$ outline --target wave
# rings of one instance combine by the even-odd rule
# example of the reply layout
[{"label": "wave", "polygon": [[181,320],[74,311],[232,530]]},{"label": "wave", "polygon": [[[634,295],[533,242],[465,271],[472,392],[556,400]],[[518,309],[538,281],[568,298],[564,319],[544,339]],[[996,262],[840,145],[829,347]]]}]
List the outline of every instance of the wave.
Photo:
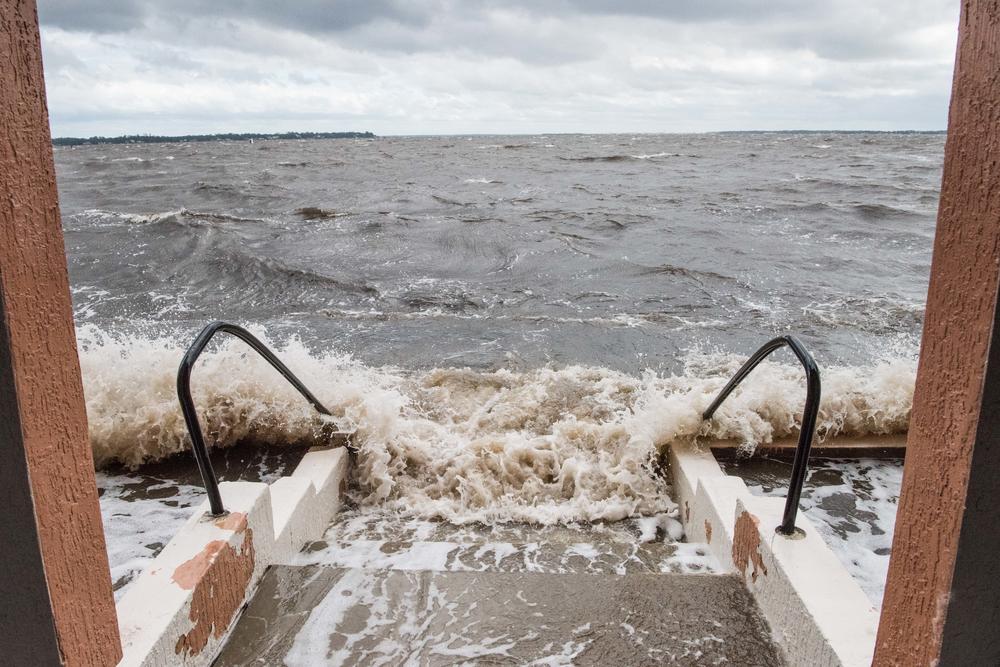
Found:
[{"label": "wave", "polygon": [[499,149],[514,150],[529,149],[534,147],[534,144],[518,143],[512,143],[508,144],[486,144],[477,146],[478,149]]},{"label": "wave", "polygon": [[709,279],[718,281],[735,282],[734,278],[713,271],[692,269],[670,264],[664,264],[653,266],[649,266],[636,264],[639,275],[666,275],[680,277],[692,278],[697,280],[704,279]]},{"label": "wave", "polygon": [[176,210],[144,214],[130,213],[111,210],[97,209],[87,209],[74,216],[103,224],[131,224],[135,225],[152,224],[167,221],[175,221],[189,212],[185,209],[181,208]]},{"label": "wave", "polygon": [[307,285],[326,287],[369,297],[378,297],[381,293],[377,286],[362,279],[343,279],[312,269],[293,266],[278,259],[254,254],[243,247],[219,248],[219,254],[211,259],[219,273],[225,273],[241,278],[241,283],[247,287],[260,289],[274,286],[284,290],[296,285],[300,286]]},{"label": "wave", "polygon": [[916,215],[914,212],[901,208],[880,204],[858,204],[850,208],[861,217],[865,219],[877,220],[891,217],[908,216]]},{"label": "wave", "polygon": [[560,156],[559,160],[581,162],[616,162],[639,161],[654,160],[659,158],[674,157],[681,157],[696,158],[700,157],[699,155],[664,152],[649,154],[621,154],[590,156],[570,157]]},{"label": "wave", "polygon": [[[631,158],[638,160],[646,160],[667,157],[683,157],[685,156],[679,153],[659,152],[660,153],[646,154],[630,155]],[[690,155],[686,157],[695,157]]]},{"label": "wave", "polygon": [[[708,423],[699,414],[744,358],[727,354],[690,354],[683,373],[667,377],[648,372],[638,377],[599,367],[540,368],[523,372],[441,368],[425,372],[369,367],[338,351],[312,352],[296,338],[280,344],[262,337],[331,410],[338,428],[356,430],[358,502],[456,522],[526,521],[545,524],[614,519],[668,511],[674,507],[656,462],[668,443],[703,438],[739,439],[747,449],[796,432],[803,401],[801,368],[765,361]],[[187,451],[185,426],[175,397],[174,376],[185,345],[173,337],[111,334],[87,324],[78,330],[91,439],[98,466],[121,462],[133,466]],[[265,363],[233,340],[205,353],[193,375],[193,393],[209,441],[220,447],[246,442],[323,444],[326,421]],[[824,367],[824,393],[819,419],[820,434],[886,434],[906,431],[912,399],[915,361],[893,358],[869,367]]]},{"label": "wave", "polygon": [[897,295],[879,295],[877,296],[847,297],[835,299],[828,302],[811,302],[801,308],[803,315],[816,323],[837,329],[849,327],[868,332],[886,334],[898,331],[902,328],[917,329],[922,326],[924,314],[924,304],[907,300]]},{"label": "wave", "polygon": [[462,207],[471,207],[476,205],[470,202],[464,202],[460,201],[436,194],[432,194],[431,197],[433,200],[443,204]]},{"label": "wave", "polygon": [[240,190],[238,186],[234,184],[220,183],[210,183],[202,181],[198,181],[191,186],[194,191],[209,192],[216,192],[228,194],[239,194]]},{"label": "wave", "polygon": [[630,155],[618,154],[619,155],[596,156],[568,157],[560,156],[559,160],[578,162],[621,162],[634,160],[637,159]]},{"label": "wave", "polygon": [[[803,203],[788,204],[780,206],[775,209],[760,209],[767,212],[774,210],[796,214],[811,213],[848,213],[865,220],[877,220],[889,218],[899,218],[915,216],[921,214],[912,210],[881,204],[848,204],[842,205],[823,202],[812,202],[807,204]],[[874,189],[882,186],[870,186]],[[933,201],[937,201],[936,196]]]},{"label": "wave", "polygon": [[96,209],[88,209],[77,215],[104,224],[119,224],[146,225],[170,222],[181,222],[185,219],[190,220],[249,223],[260,223],[268,221],[260,218],[243,217],[225,213],[202,211],[195,211],[185,208],[181,208],[176,210],[143,214],[130,213],[112,210]]},{"label": "wave", "polygon": [[462,296],[458,297],[450,302],[444,301],[401,300],[404,305],[415,306],[417,310],[398,311],[373,308],[364,310],[327,307],[312,311],[316,314],[335,319],[361,321],[394,321],[446,319],[526,322],[538,324],[575,324],[614,327],[636,328],[651,324],[670,325],[672,330],[679,330],[699,328],[716,328],[725,326],[726,321],[721,319],[695,319],[671,313],[654,312],[642,313],[620,313],[603,316],[567,316],[532,314],[499,314],[491,311],[478,302],[472,301],[463,307]]}]

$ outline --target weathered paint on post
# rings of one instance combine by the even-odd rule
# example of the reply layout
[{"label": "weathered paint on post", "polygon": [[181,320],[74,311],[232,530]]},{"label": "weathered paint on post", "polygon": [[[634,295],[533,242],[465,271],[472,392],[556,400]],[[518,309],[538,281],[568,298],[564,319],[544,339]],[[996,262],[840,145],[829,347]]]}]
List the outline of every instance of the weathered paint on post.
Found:
[{"label": "weathered paint on post", "polygon": [[[1000,0],[966,0],[962,7],[941,196],[921,352],[893,548],[875,656],[875,665],[1000,664],[1000,639],[995,635],[1000,593],[996,572],[1000,559],[997,530],[1000,520],[999,445],[995,439],[1000,413],[987,407],[988,400],[996,404],[1000,370],[996,367],[1000,337],[995,325],[1000,251]],[[987,557],[982,550],[990,545],[994,548]]]},{"label": "weathered paint on post", "polygon": [[74,329],[47,114],[35,0],[0,0],[0,495],[0,645],[5,665],[114,665],[121,651],[93,467]]}]

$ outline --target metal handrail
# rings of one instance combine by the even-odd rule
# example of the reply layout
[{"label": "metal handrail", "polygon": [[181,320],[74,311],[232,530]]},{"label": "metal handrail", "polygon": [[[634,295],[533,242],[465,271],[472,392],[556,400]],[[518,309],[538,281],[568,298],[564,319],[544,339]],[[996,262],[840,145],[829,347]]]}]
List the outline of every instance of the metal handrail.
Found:
[{"label": "metal handrail", "polygon": [[210,502],[210,513],[215,517],[226,513],[222,501],[217,477],[210,460],[190,390],[190,376],[193,365],[216,333],[223,332],[235,336],[243,341],[259,354],[307,399],[320,414],[332,415],[305,386],[269,349],[247,330],[239,326],[221,321],[215,321],[204,327],[189,347],[180,364],[177,377],[177,392],[183,414],[191,440],[192,448]]},{"label": "metal handrail", "polygon": [[781,525],[776,529],[778,533],[788,536],[796,534],[795,521],[802,490],[808,467],[808,461],[816,424],[821,394],[820,372],[815,360],[795,336],[786,335],[772,339],[753,354],[741,367],[703,414],[703,419],[710,419],[721,404],[742,380],[771,353],[784,346],[788,346],[801,363],[806,373],[807,393],[798,442],[795,453],[786,501]]}]

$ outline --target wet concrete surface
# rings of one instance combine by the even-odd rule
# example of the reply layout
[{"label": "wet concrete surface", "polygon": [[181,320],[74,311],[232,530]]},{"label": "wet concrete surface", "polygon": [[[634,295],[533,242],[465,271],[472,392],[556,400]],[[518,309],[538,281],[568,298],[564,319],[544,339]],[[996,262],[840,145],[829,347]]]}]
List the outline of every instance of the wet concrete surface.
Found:
[{"label": "wet concrete surface", "polygon": [[[844,458],[812,457],[800,504],[801,512],[810,519],[830,547],[877,607],[881,606],[893,538],[895,519],[902,479],[903,458]],[[714,451],[726,474],[740,476],[754,495],[785,497],[792,465],[789,459],[769,456],[755,456],[748,458],[721,455]]]},{"label": "wet concrete surface", "polygon": [[578,574],[624,574],[634,572],[715,573],[721,568],[706,545],[679,542],[681,526],[673,517],[663,515],[621,521],[542,526],[519,523],[487,525],[475,523],[461,525],[400,515],[375,509],[356,508],[342,511],[323,539],[309,544],[289,565],[322,565],[351,568],[448,571],[530,572]]},{"label": "wet concrete surface", "polygon": [[767,626],[741,581],[736,577],[711,573],[722,570],[705,545],[680,542],[679,524],[668,514],[618,521],[545,526],[519,523],[457,525],[374,508],[350,507],[343,509],[322,539],[307,546],[291,563],[271,567],[216,665],[309,665],[600,664],[604,665],[693,664],[781,665]]},{"label": "wet concrete surface", "polygon": [[539,541],[565,543],[601,540],[633,542],[642,538],[643,531],[647,533],[646,540],[667,539],[672,524],[679,531],[680,525],[673,513],[644,518],[602,522],[600,521],[545,525],[514,522],[485,524],[477,522],[455,524],[439,519],[425,519],[400,513],[390,509],[360,506],[349,503],[339,513],[323,539],[340,543],[359,540],[414,541],[441,541],[471,543],[494,541]]},{"label": "wet concrete surface", "polygon": [[[840,538],[846,540],[861,532],[864,525],[877,534],[883,534],[892,528],[894,516],[872,510],[873,501],[884,500],[892,504],[893,515],[898,497],[898,484],[894,484],[887,476],[902,469],[903,460],[898,458],[871,459],[865,458],[841,459],[813,457],[810,462],[807,478],[803,486],[803,509],[812,516],[819,516],[815,509],[823,510],[826,514],[820,518]],[[720,463],[727,474],[740,476],[757,495],[784,496],[787,492],[791,468],[790,462],[770,457],[758,457],[746,458],[729,457],[720,459]]]},{"label": "wet concrete surface", "polygon": [[626,574],[638,572],[653,573],[715,572],[720,568],[705,545],[663,543],[585,542],[568,543],[528,542],[490,542],[479,544],[451,542],[426,542],[356,541],[346,544],[327,544],[318,550],[304,553],[294,560],[295,564],[402,570],[522,572],[577,574]]},{"label": "wet concrete surface", "polygon": [[627,576],[610,575],[491,572],[452,572],[350,569],[313,565],[271,567],[216,663],[218,667],[242,665],[397,665],[520,664],[639,665],[657,664],[702,665],[722,664],[771,666],[783,664],[751,595],[736,576],[720,575],[632,573]]}]

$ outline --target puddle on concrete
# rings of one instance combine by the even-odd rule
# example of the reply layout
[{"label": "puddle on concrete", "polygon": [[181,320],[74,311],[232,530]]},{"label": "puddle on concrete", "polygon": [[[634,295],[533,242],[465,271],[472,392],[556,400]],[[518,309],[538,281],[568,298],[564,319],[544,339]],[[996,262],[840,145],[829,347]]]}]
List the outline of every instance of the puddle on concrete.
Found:
[{"label": "puddle on concrete", "polygon": [[[131,470],[121,467],[105,469],[96,473],[105,536],[116,600],[121,598],[129,584],[162,549],[206,497],[193,455],[182,455]],[[290,474],[306,451],[305,447],[275,447],[244,445],[210,452],[213,466],[221,481],[261,481],[269,483],[281,476]]]},{"label": "puddle on concrete", "polygon": [[[827,543],[877,607],[881,606],[891,549],[895,518],[902,478],[903,459],[897,458],[878,459],[868,458],[845,459],[812,458],[810,462],[810,472],[803,489],[800,507],[820,532]],[[790,461],[763,457],[736,459],[719,456],[719,461],[726,473],[744,478],[752,494],[785,497],[791,466]]]}]

